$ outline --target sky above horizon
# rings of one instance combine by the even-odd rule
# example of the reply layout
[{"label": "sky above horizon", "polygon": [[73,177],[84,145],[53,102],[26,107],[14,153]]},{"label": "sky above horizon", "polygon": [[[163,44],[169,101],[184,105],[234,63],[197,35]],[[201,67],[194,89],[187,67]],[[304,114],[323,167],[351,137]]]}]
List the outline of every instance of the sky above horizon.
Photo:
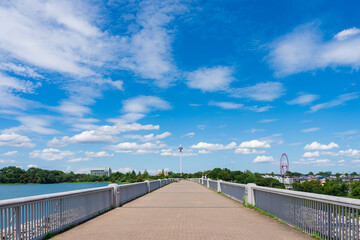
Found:
[{"label": "sky above horizon", "polygon": [[345,4],[338,1],[315,0],[311,1],[261,1],[257,0],[225,1],[122,1],[80,1],[17,0],[0,2],[0,168],[7,166],[36,167],[81,173],[98,166],[107,166],[116,171],[148,170],[151,174],[162,168],[179,173],[179,144],[183,145],[183,172],[193,172],[207,170],[217,167],[235,170],[280,173],[279,161],[282,153],[287,153],[290,163],[290,171],[304,172],[317,171],[349,172],[360,171],[359,79],[360,53],[360,20],[358,13],[360,2],[351,0]]}]

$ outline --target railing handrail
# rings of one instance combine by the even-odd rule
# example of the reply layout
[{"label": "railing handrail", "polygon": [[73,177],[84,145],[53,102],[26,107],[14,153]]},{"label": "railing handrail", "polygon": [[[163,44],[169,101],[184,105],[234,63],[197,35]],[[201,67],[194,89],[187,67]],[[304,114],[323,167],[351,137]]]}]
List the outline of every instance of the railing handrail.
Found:
[{"label": "railing handrail", "polygon": [[96,192],[107,191],[112,189],[112,187],[106,186],[102,187],[98,187],[94,188],[77,190],[61,192],[57,193],[46,194],[31,196],[19,198],[8,199],[4,200],[0,200],[0,208],[9,207],[13,207],[29,203],[37,202],[45,200],[49,200],[59,198],[72,196],[77,195],[88,194]]},{"label": "railing handrail", "polygon": [[[268,187],[258,186],[254,184],[255,185],[251,187],[255,190],[272,193],[287,196],[299,198],[308,200],[312,200],[331,204],[338,205],[346,207],[350,207],[360,209],[360,199],[357,199],[345,197],[341,197],[329,195],[313,193],[281,189]],[[234,183],[221,180],[217,180],[222,184],[237,186],[244,188],[246,188],[246,184]],[[217,181],[208,178],[204,179],[202,180]],[[201,178],[197,179],[201,180]]]},{"label": "railing handrail", "polygon": [[287,196],[300,198],[310,200],[315,200],[321,202],[333,204],[360,209],[360,199],[349,198],[345,197],[341,197],[329,195],[305,192],[291,190],[287,190],[274,188],[258,186],[253,186],[254,190],[264,191],[265,192],[274,193]]},{"label": "railing handrail", "polygon": [[246,187],[246,184],[234,183],[233,182],[221,181],[221,184],[224,184],[236,186],[244,188]]},{"label": "railing handrail", "polygon": [[123,184],[118,186],[117,188],[126,188],[134,186],[143,184],[147,184],[147,182],[137,182],[135,183]]}]

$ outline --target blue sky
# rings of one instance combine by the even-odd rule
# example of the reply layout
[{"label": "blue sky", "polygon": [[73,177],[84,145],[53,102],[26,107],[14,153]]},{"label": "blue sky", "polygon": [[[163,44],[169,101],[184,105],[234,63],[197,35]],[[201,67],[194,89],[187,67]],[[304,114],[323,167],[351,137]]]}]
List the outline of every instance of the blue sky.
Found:
[{"label": "blue sky", "polygon": [[359,3],[353,0],[345,4],[335,1],[167,1],[44,1],[0,1],[0,167],[15,165],[26,169],[32,166],[78,172],[88,172],[91,167],[109,166],[117,171],[140,170],[147,169],[154,174],[159,168],[179,172],[179,143],[184,146],[183,170],[190,173],[216,167],[264,172],[279,172],[279,158],[284,151],[289,156],[290,170],[304,172],[326,170],[337,172],[357,171],[360,165],[359,86],[360,44],[360,20],[358,16]]}]

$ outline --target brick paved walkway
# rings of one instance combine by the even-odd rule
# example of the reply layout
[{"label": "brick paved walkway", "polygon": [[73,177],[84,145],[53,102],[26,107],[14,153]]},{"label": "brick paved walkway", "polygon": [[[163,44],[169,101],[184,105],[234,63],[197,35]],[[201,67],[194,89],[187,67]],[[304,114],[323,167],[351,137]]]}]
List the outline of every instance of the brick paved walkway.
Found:
[{"label": "brick paved walkway", "polygon": [[121,207],[93,219],[57,236],[55,239],[59,240],[63,239],[96,240],[108,239],[145,240],[171,240],[175,239],[182,240],[214,239],[218,240],[225,239],[263,240],[274,239],[314,239],[314,238],[266,216],[264,216],[253,210],[244,207],[239,203],[196,183],[185,181],[178,183],[173,183],[133,201]]}]

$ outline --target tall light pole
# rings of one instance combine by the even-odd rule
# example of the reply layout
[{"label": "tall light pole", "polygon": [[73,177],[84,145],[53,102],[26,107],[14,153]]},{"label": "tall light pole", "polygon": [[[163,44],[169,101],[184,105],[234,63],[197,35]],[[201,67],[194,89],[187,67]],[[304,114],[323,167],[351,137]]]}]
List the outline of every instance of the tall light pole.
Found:
[{"label": "tall light pole", "polygon": [[181,144],[178,149],[179,149],[180,153],[180,173],[182,177],[182,152],[183,148]]}]

